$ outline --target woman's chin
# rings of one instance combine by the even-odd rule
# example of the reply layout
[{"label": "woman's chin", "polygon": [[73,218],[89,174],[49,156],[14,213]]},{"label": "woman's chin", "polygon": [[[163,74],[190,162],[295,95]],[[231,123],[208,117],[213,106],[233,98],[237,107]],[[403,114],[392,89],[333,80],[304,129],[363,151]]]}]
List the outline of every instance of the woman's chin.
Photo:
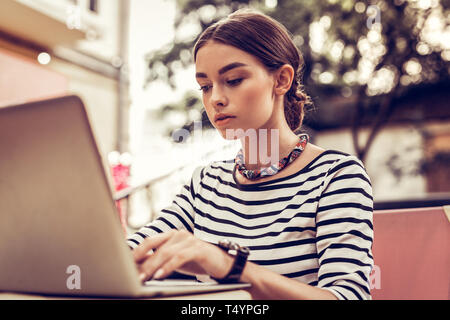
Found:
[{"label": "woman's chin", "polygon": [[229,140],[235,140],[240,139],[245,136],[249,134],[249,133],[248,129],[247,131],[241,128],[216,128],[224,139]]},{"label": "woman's chin", "polygon": [[217,130],[220,134],[225,140],[234,140],[238,139],[238,138],[235,133],[234,129],[217,129]]}]

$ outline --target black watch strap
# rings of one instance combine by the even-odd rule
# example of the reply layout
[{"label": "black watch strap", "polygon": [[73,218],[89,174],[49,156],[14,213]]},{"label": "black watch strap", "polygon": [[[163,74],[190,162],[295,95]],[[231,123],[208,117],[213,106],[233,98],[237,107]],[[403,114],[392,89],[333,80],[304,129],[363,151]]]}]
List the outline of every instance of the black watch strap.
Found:
[{"label": "black watch strap", "polygon": [[227,240],[221,240],[218,244],[218,246],[229,254],[234,255],[235,259],[231,268],[227,275],[223,278],[220,279],[216,278],[212,278],[219,283],[235,283],[239,282],[249,254],[249,248],[240,246],[238,244],[231,242]]}]

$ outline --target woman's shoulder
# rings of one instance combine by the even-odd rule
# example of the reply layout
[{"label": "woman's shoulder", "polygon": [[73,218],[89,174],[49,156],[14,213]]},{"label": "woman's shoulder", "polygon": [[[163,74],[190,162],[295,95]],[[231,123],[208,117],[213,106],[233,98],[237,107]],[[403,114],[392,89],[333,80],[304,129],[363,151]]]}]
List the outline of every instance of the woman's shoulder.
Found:
[{"label": "woman's shoulder", "polygon": [[357,174],[365,176],[365,180],[369,180],[369,178],[363,163],[357,156],[339,150],[331,149],[322,149],[322,152],[318,153],[301,171],[303,173],[317,174],[321,171],[324,175],[324,179],[329,179],[337,175],[348,174]]},{"label": "woman's shoulder", "polygon": [[312,145],[311,144],[308,154],[302,159],[298,163],[296,171],[301,171],[305,172],[311,171],[315,171],[316,168],[322,171],[328,171],[334,166],[342,162],[350,160],[357,160],[357,158],[345,152],[333,149],[325,149]]},{"label": "woman's shoulder", "polygon": [[234,166],[234,159],[229,159],[231,160],[215,160],[210,162],[202,167],[203,175],[207,173],[221,176],[229,174],[232,174]]},{"label": "woman's shoulder", "polygon": [[212,161],[205,165],[197,166],[193,173],[194,178],[202,180],[203,179],[205,175],[210,174],[208,175],[221,176],[228,175],[233,173],[234,163],[234,159],[230,159],[232,160],[218,160]]},{"label": "woman's shoulder", "polygon": [[334,171],[340,168],[347,167],[359,167],[359,168],[364,170],[365,172],[365,167],[363,162],[356,156],[348,153],[336,150],[327,150],[328,156],[328,157],[332,163],[330,167],[329,166],[329,170]]},{"label": "woman's shoulder", "polygon": [[371,187],[371,180],[367,172],[363,162],[356,156],[343,152],[335,150],[327,150],[328,156],[330,163],[326,169],[326,173],[325,180],[327,181],[325,184],[338,181],[344,181],[348,179],[354,184],[361,183],[368,186],[366,187]]}]

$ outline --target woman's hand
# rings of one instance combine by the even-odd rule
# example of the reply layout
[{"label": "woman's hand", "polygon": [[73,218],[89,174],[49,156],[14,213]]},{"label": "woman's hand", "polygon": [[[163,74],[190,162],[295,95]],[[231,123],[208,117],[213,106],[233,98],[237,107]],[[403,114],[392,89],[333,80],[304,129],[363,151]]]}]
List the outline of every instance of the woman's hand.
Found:
[{"label": "woman's hand", "polygon": [[[142,282],[150,278],[161,279],[166,277],[175,271],[193,274],[207,274],[213,277],[224,278],[233,265],[234,258],[215,245],[199,240],[187,231],[172,230],[146,239],[132,251],[139,271]],[[334,295],[328,290],[307,285],[296,280],[287,278],[254,263],[247,262],[241,277],[241,281],[252,283],[250,291],[254,299],[337,299]]]},{"label": "woman's hand", "polygon": [[191,274],[207,274],[213,277],[220,278],[224,277],[232,267],[233,262],[233,258],[216,246],[196,238],[190,232],[183,230],[171,230],[171,231],[145,239],[140,245],[133,250],[134,259],[138,267],[141,281],[144,281],[150,278],[161,279],[166,277],[175,271]]}]

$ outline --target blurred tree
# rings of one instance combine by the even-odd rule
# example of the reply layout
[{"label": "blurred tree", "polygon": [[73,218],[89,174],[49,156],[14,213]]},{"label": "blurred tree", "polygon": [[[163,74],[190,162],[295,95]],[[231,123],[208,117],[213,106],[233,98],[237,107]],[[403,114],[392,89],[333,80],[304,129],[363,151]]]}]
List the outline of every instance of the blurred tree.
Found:
[{"label": "blurred tree", "polygon": [[[388,120],[396,104],[392,101],[422,86],[449,81],[450,39],[449,11],[450,0],[375,0],[371,1],[341,0],[179,0],[175,25],[175,39],[169,46],[148,54],[148,74],[147,83],[157,80],[162,80],[175,87],[174,75],[178,69],[192,64],[192,49],[198,35],[207,27],[235,10],[245,7],[252,7],[269,15],[284,24],[292,34],[295,43],[302,53],[305,61],[303,76],[305,88],[315,101],[317,97],[341,97],[353,102],[353,118],[352,131],[355,150],[360,159],[364,159],[375,136]],[[199,93],[190,93],[179,103],[163,107],[162,112],[171,109],[185,110],[202,109]],[[360,129],[363,118],[371,118],[370,132],[366,141],[362,145],[359,137]],[[210,123],[203,114],[205,124]],[[187,123],[185,128],[191,128],[192,124]]]}]

